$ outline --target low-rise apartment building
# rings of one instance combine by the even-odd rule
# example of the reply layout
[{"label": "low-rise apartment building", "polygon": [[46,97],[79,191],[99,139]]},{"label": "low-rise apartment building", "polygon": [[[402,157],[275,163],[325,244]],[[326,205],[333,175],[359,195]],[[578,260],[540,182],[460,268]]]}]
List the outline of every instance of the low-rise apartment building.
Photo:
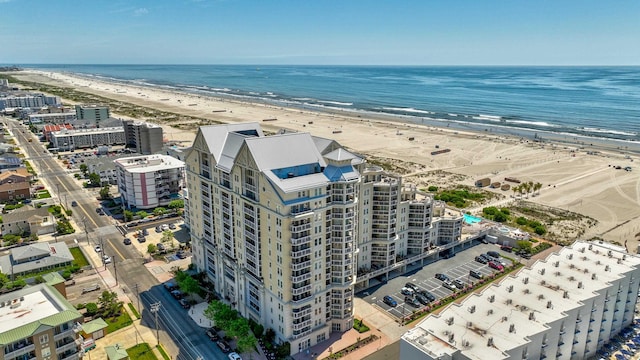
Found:
[{"label": "low-rise apartment building", "polygon": [[124,131],[122,127],[110,127],[106,128],[94,128],[70,130],[65,129],[60,131],[50,133],[50,140],[54,148],[65,151],[81,148],[88,148],[106,145],[121,145],[125,144]]},{"label": "low-rise apartment building", "polygon": [[124,205],[129,208],[142,209],[151,209],[160,206],[168,205],[171,201],[179,198],[179,193],[185,186],[185,163],[169,156],[158,154],[152,155],[127,157],[114,160],[116,167],[118,187]]},{"label": "low-rise apartment building", "polygon": [[573,245],[565,247],[515,274],[504,278],[498,283],[490,285],[480,292],[469,296],[460,303],[454,303],[438,313],[430,315],[414,328],[406,333],[401,340],[401,359],[561,359],[582,359],[595,358],[597,352],[624,328],[632,323],[640,285],[640,257],[626,253],[625,249],[610,244],[598,242],[576,241]]}]

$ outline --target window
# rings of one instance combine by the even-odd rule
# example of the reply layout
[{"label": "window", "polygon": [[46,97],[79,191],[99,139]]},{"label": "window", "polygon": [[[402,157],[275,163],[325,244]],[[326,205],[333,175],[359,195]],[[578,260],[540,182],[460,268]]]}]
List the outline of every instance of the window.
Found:
[{"label": "window", "polygon": [[40,336],[39,341],[42,344],[44,344],[49,342],[49,339],[48,334],[45,334]]}]

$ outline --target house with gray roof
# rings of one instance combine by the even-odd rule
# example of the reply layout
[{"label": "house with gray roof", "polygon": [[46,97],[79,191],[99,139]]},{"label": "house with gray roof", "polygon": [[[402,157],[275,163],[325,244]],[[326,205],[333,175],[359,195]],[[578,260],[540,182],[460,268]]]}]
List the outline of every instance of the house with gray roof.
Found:
[{"label": "house with gray roof", "polygon": [[9,213],[2,216],[2,223],[0,226],[0,234],[4,236],[8,234],[15,234],[19,235],[24,233],[41,235],[55,232],[56,226],[56,220],[54,215],[50,213],[45,207],[38,208],[34,208],[30,206],[24,206],[24,207],[16,209]]},{"label": "house with gray roof", "polygon": [[7,275],[19,276],[43,271],[49,269],[55,269],[66,266],[70,266],[74,259],[68,247],[64,242],[54,243],[43,242],[14,248],[11,250],[10,254],[0,257],[0,272]]}]

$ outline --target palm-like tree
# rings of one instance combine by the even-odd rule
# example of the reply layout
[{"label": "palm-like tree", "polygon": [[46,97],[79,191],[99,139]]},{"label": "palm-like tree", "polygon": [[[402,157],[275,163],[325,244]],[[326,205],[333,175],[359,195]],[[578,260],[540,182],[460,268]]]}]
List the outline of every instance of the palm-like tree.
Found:
[{"label": "palm-like tree", "polygon": [[539,192],[542,187],[542,184],[539,182],[538,182],[534,184],[534,190],[538,192],[538,195],[541,193]]},{"label": "palm-like tree", "polygon": [[526,183],[523,183],[519,186],[522,188],[523,192],[526,192],[527,196],[528,199],[528,195],[530,191],[530,187],[528,183],[524,182]]}]

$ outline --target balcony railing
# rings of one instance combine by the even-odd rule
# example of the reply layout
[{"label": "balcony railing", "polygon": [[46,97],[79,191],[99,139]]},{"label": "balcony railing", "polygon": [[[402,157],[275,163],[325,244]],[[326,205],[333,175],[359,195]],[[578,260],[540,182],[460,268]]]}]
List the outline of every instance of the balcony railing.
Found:
[{"label": "balcony railing", "polygon": [[311,229],[311,223],[304,223],[306,224],[296,225],[291,225],[290,230],[293,233],[305,231]]},{"label": "balcony railing", "polygon": [[291,278],[293,283],[295,283],[302,282],[311,278],[311,274],[310,272],[308,273],[296,276],[292,276]]},{"label": "balcony railing", "polygon": [[292,291],[292,295],[297,296],[295,295],[300,295],[306,292],[310,292],[312,287],[310,284],[308,285],[306,285],[299,288],[292,288],[291,293]]},{"label": "balcony railing", "polygon": [[23,355],[32,351],[35,350],[35,344],[31,344],[24,347],[8,353],[5,353],[4,357],[5,359],[9,359],[17,357]]},{"label": "balcony railing", "polygon": [[305,261],[300,263],[294,264],[296,263],[292,263],[291,268],[292,271],[297,271],[310,267],[311,263],[310,259],[309,261]]},{"label": "balcony railing", "polygon": [[303,236],[295,238],[292,237],[291,240],[291,244],[295,246],[305,244],[311,241],[311,236],[307,235],[308,236]]},{"label": "balcony railing", "polygon": [[310,255],[312,249],[308,248],[306,249],[305,249],[297,251],[292,251],[290,255],[291,255],[292,258],[297,258],[305,256]]}]

